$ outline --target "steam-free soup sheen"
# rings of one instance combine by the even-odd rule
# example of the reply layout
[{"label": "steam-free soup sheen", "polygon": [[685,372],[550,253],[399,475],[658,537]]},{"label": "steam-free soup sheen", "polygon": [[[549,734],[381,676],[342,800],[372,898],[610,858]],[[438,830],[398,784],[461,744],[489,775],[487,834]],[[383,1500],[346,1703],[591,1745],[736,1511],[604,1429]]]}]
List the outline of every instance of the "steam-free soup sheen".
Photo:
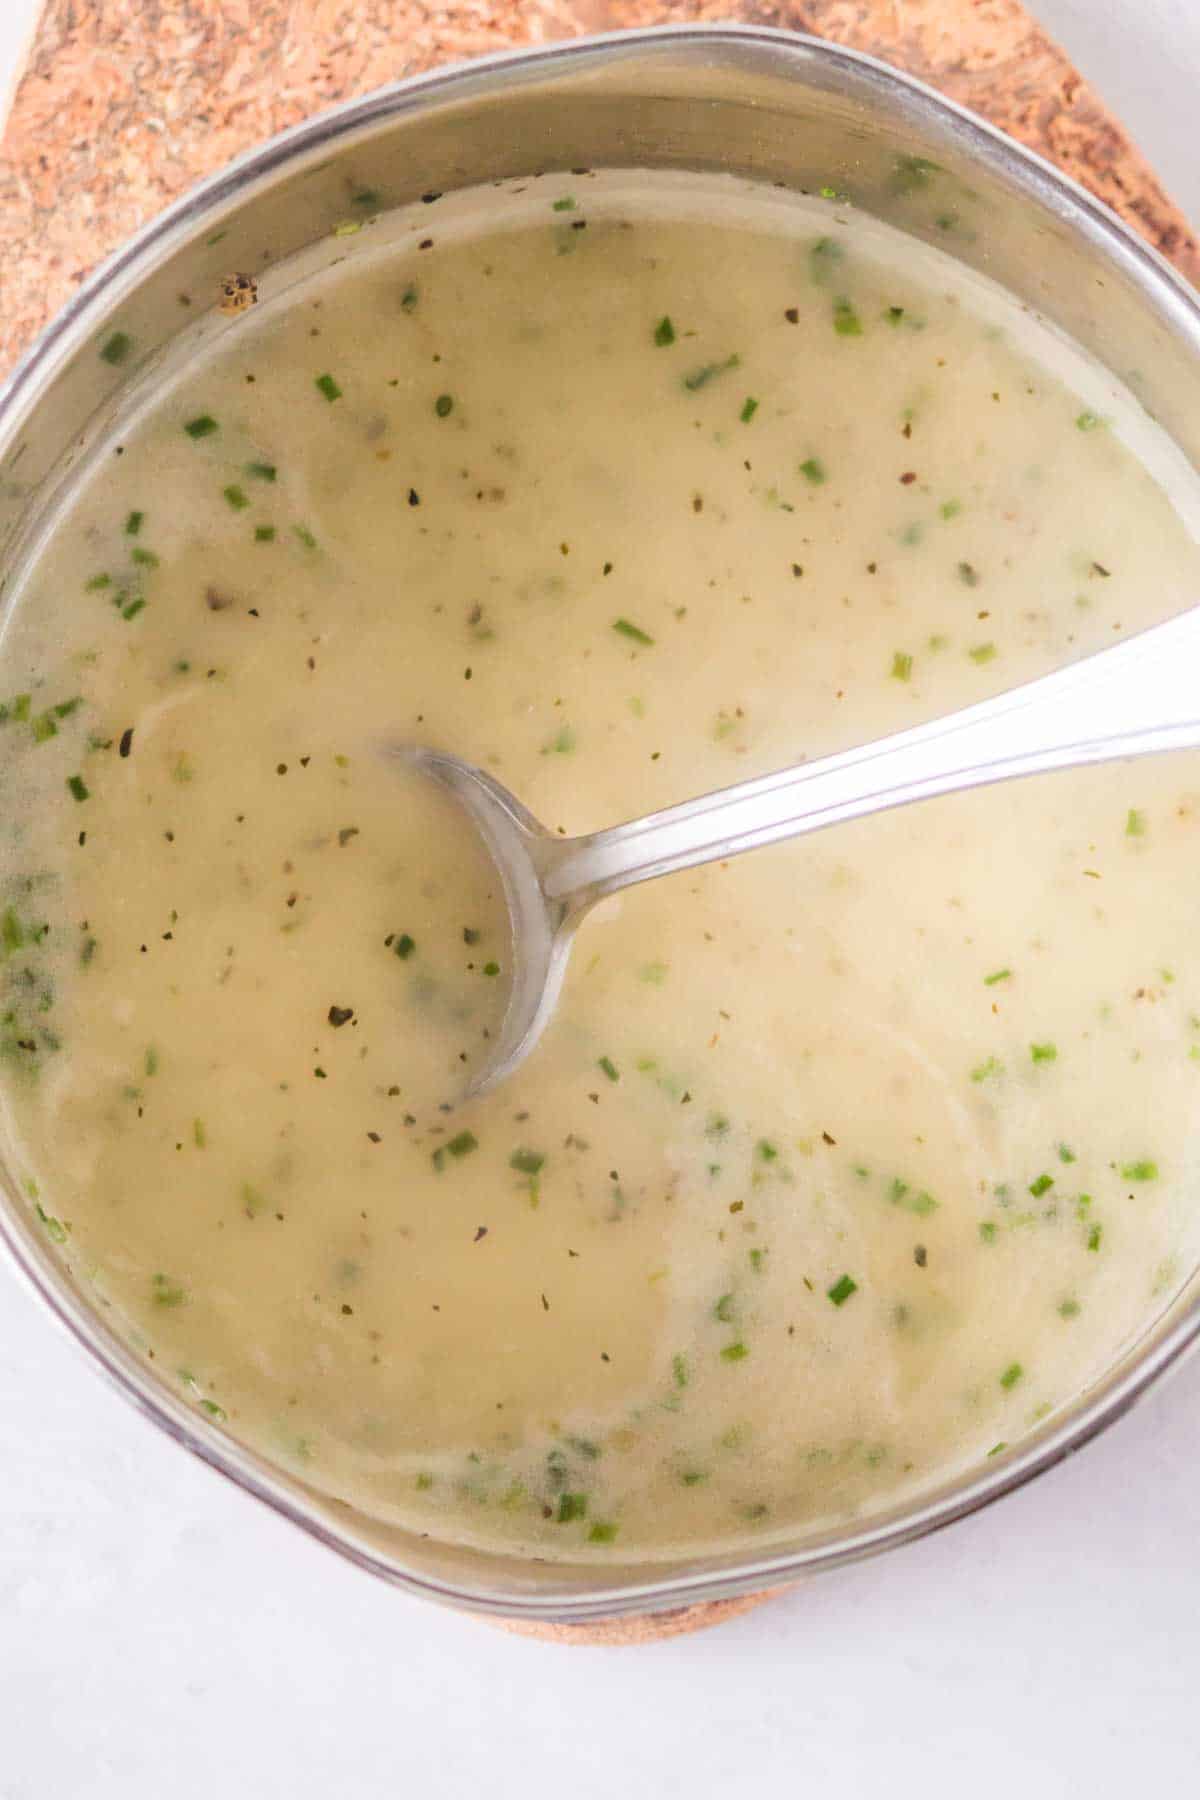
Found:
[{"label": "steam-free soup sheen", "polygon": [[1200,1094],[1200,763],[1176,756],[960,796],[633,890],[597,911],[581,933],[558,1014],[530,1064],[484,1101],[459,1102],[503,1010],[512,951],[494,873],[449,801],[387,759],[389,740],[426,741],[488,766],[554,829],[581,832],[944,713],[1105,646],[1200,596],[1200,562],[1172,457],[1122,389],[981,282],[841,205],[688,178],[568,176],[414,208],[339,239],[335,267],[267,278],[258,310],[203,332],[197,354],[104,442],[23,578],[1,657],[3,1091],[14,1165],[36,1217],[78,1279],[169,1382],[223,1428],[373,1515],[482,1547],[594,1560],[771,1539],[872,1511],[1010,1445],[1094,1380],[1179,1291],[1196,1258],[1194,1119]]}]

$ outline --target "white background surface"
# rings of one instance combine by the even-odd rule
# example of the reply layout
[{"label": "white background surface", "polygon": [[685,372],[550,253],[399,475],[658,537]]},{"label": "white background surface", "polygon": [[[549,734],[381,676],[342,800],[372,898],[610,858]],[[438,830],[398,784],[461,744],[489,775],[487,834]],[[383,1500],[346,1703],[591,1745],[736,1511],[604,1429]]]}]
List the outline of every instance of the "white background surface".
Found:
[{"label": "white background surface", "polygon": [[[810,1791],[848,1796],[1009,1796],[1017,1785],[1024,1800],[1121,1797],[1174,1783],[1195,1792],[1200,1745],[1200,1361],[1192,1363],[1089,1451],[985,1515],[883,1561],[822,1580],[710,1634],[635,1651],[549,1648],[404,1599],[336,1561],[176,1450],[104,1387],[0,1267],[0,1800],[209,1800],[473,1796],[588,1800]],[[1192,218],[1200,218],[1194,91],[1200,71],[1200,0],[1033,0],[1039,13],[1130,126]],[[0,0],[0,101],[24,36],[34,0]]]}]

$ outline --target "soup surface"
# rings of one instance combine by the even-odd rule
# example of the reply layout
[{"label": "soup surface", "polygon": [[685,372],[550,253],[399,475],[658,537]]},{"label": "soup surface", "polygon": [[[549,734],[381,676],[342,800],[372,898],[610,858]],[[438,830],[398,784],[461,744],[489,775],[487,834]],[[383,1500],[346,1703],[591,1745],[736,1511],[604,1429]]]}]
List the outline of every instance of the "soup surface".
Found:
[{"label": "soup surface", "polygon": [[417,206],[265,280],[259,307],[213,332],[102,443],[22,577],[1,654],[3,1096],[12,1161],[38,1221],[117,1326],[214,1422],[369,1513],[450,1539],[547,1557],[626,1558],[780,1538],[876,1509],[1008,1446],[1088,1385],[1174,1296],[1195,1265],[1200,1031],[1200,764],[1185,757],[1093,770],[929,804],[627,892],[583,927],[558,1013],[532,1061],[485,1100],[459,1098],[504,1009],[511,945],[493,872],[451,804],[387,755],[397,739],[444,746],[493,770],[552,828],[579,833],[947,712],[1113,642],[1200,596],[1190,496],[1161,441],[1115,382],[957,266],[838,205],[697,178],[571,177]]}]

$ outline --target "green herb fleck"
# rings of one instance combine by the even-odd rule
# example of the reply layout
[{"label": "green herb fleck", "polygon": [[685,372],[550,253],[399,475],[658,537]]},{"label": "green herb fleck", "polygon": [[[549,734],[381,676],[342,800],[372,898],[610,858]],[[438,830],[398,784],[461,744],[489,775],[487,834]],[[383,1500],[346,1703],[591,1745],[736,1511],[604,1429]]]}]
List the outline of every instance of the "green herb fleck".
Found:
[{"label": "green herb fleck", "polygon": [[834,329],[837,334],[848,337],[855,337],[863,335],[863,328],[860,318],[850,300],[843,296],[834,299],[832,312]]},{"label": "green herb fleck", "polygon": [[588,1508],[588,1500],[586,1495],[582,1493],[563,1492],[558,1499],[557,1523],[562,1524],[584,1519]]},{"label": "green herb fleck", "polygon": [[844,259],[844,249],[834,238],[822,237],[811,245],[808,254],[811,279],[816,286],[827,286],[831,281],[835,270]]},{"label": "green herb fleck", "polygon": [[1158,1164],[1150,1160],[1140,1160],[1121,1165],[1121,1172],[1122,1178],[1129,1181],[1145,1182],[1157,1179],[1159,1174]]},{"label": "green herb fleck", "polygon": [[185,423],[184,430],[193,440],[198,440],[218,432],[219,428],[218,422],[211,415],[203,414],[195,417]]},{"label": "green herb fleck", "polygon": [[1006,1368],[999,1378],[1000,1385],[1007,1390],[1011,1390],[1021,1379],[1024,1373],[1022,1365],[1018,1362],[1014,1362]]},{"label": "green herb fleck", "polygon": [[459,1158],[466,1156],[478,1148],[478,1141],[474,1134],[469,1129],[465,1129],[448,1140],[445,1147],[450,1155]]},{"label": "green herb fleck", "polygon": [[90,792],[83,779],[78,773],[67,779],[66,786],[76,802],[86,801],[90,796]]},{"label": "green herb fleck", "polygon": [[137,536],[140,532],[145,516],[144,511],[134,510],[127,515],[124,528],[125,535],[132,536]]},{"label": "green herb fleck", "polygon": [[684,1389],[689,1385],[689,1369],[687,1359],[683,1353],[675,1353],[672,1358],[672,1375],[675,1388]]},{"label": "green herb fleck", "polygon": [[676,340],[676,334],[671,318],[665,314],[659,321],[655,328],[654,335],[654,341],[657,347],[670,347]]},{"label": "green herb fleck", "polygon": [[1085,409],[1077,415],[1075,422],[1077,429],[1084,433],[1094,431],[1102,427],[1105,422],[1101,416],[1089,409]]},{"label": "green herb fleck", "polygon": [[510,1167],[519,1172],[533,1176],[538,1175],[545,1163],[545,1154],[527,1149],[518,1149],[510,1156]]},{"label": "green herb fleck", "polygon": [[275,541],[276,537],[276,527],[261,524],[255,527],[254,538],[256,542],[267,543]]},{"label": "green herb fleck", "polygon": [[686,390],[694,392],[708,385],[713,379],[730,370],[737,368],[740,363],[740,358],[736,352],[726,359],[701,365],[682,378],[682,385]]},{"label": "green herb fleck", "polygon": [[809,484],[814,486],[824,484],[828,479],[826,470],[822,461],[816,457],[810,457],[799,465],[799,470]]},{"label": "green herb fleck", "polygon": [[759,405],[758,399],[748,396],[744,402],[739,415],[741,422],[748,423],[752,420]]},{"label": "green herb fleck", "polygon": [[1036,1064],[1056,1061],[1058,1053],[1056,1045],[1050,1041],[1045,1043],[1031,1043],[1030,1048],[1032,1061]]},{"label": "green herb fleck", "polygon": [[327,401],[331,403],[342,397],[342,391],[332,374],[325,373],[315,379],[314,385]]},{"label": "green herb fleck", "polygon": [[1029,1193],[1036,1198],[1040,1198],[1044,1194],[1054,1185],[1054,1178],[1049,1174],[1044,1172],[1035,1179],[1029,1186]]},{"label": "green herb fleck", "polygon": [[552,210],[558,212],[566,212],[575,210],[576,204],[574,196],[567,195],[555,200],[552,204]]},{"label": "green herb fleck", "polygon": [[133,345],[133,340],[127,333],[118,330],[109,337],[99,351],[100,358],[112,366],[117,366],[125,361]]},{"label": "green herb fleck", "polygon": [[840,1307],[858,1290],[858,1285],[849,1274],[843,1274],[836,1283],[827,1290],[827,1297],[835,1307]]},{"label": "green herb fleck", "polygon": [[641,628],[626,618],[618,618],[613,622],[612,629],[618,633],[641,645],[651,646],[655,643],[655,639]]},{"label": "green herb fleck", "polygon": [[440,418],[447,418],[453,410],[454,404],[453,397],[446,392],[437,396],[434,405],[435,415]]},{"label": "green herb fleck", "polygon": [[1087,1239],[1087,1248],[1089,1252],[1098,1252],[1101,1246],[1103,1233],[1102,1224],[1096,1223],[1090,1227]]},{"label": "green herb fleck", "polygon": [[1010,979],[1013,972],[1008,968],[1001,968],[984,977],[984,986],[993,986]]},{"label": "green herb fleck", "polygon": [[749,1354],[747,1346],[742,1341],[736,1341],[723,1347],[720,1352],[721,1360],[732,1363],[746,1359]]},{"label": "green herb fleck", "polygon": [[396,939],[393,946],[396,956],[402,960],[406,960],[412,955],[416,948],[416,941],[406,932],[399,935]]},{"label": "green herb fleck", "polygon": [[606,1055],[598,1059],[598,1066],[610,1082],[614,1083],[620,1080],[619,1070],[611,1058]]},{"label": "green herb fleck", "polygon": [[610,1543],[614,1541],[618,1532],[618,1525],[612,1522],[597,1521],[591,1525],[588,1534],[588,1541],[592,1543]]},{"label": "green herb fleck", "polygon": [[1138,809],[1130,809],[1127,814],[1125,833],[1126,837],[1140,837],[1146,834],[1146,814]]},{"label": "green herb fleck", "polygon": [[185,1298],[185,1289],[161,1272],[153,1276],[152,1289],[154,1303],[159,1306],[171,1308],[181,1305]]},{"label": "green herb fleck", "polygon": [[277,477],[277,469],[275,465],[258,461],[251,461],[244,466],[244,473],[251,478],[274,484]]},{"label": "green herb fleck", "polygon": [[913,656],[906,652],[898,651],[893,654],[891,669],[891,676],[895,679],[906,682],[910,680],[913,666]]}]

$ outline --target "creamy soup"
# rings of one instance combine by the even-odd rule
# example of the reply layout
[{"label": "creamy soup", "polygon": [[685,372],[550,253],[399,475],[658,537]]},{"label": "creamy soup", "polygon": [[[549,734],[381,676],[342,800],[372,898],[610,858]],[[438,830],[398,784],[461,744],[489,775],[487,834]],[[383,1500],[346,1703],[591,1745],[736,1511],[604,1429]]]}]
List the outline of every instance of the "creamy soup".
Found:
[{"label": "creamy soup", "polygon": [[1177,1293],[1196,1261],[1194,1118],[1200,1098],[1200,762],[1179,757],[1069,774],[926,805],[629,891],[585,923],[555,1020],[529,1064],[484,1100],[460,1098],[504,1010],[512,949],[494,871],[450,802],[387,755],[396,740],[437,744],[494,770],[551,828],[579,833],[950,711],[1111,643],[1200,596],[1193,500],[1165,445],[1116,383],[982,282],[838,204],[693,178],[567,176],[398,212],[265,281],[257,309],[200,332],[193,354],[111,429],[23,572],[1,654],[3,1095],[11,1153],[33,1216],[110,1319],[209,1420],[368,1514],[461,1542],[557,1558],[626,1558],[774,1540],[878,1509],[1006,1448],[1092,1382]]}]

